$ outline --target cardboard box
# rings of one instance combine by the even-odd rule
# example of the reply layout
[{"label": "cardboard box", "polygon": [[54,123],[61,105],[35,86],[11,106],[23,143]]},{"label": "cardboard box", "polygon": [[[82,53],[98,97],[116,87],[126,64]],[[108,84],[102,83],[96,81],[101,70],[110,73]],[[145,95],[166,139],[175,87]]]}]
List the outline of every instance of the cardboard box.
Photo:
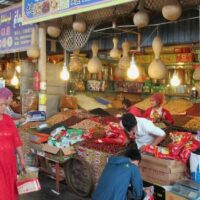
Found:
[{"label": "cardboard box", "polygon": [[166,194],[166,200],[188,200],[188,199],[177,195],[169,191],[167,191]]},{"label": "cardboard box", "polygon": [[75,152],[74,147],[72,146],[65,148],[61,148],[54,146],[46,144],[44,144],[42,148],[42,149],[45,153],[45,156],[50,159],[58,161],[63,161],[69,158],[69,156],[71,156],[76,153]]},{"label": "cardboard box", "polygon": [[173,160],[168,160],[152,157],[154,156],[146,155],[142,155],[142,161],[140,165],[140,169],[142,176],[145,181],[151,182],[157,184],[164,185],[168,185],[172,184],[177,181],[183,179],[185,176],[186,168],[185,164],[181,163],[181,162]]}]

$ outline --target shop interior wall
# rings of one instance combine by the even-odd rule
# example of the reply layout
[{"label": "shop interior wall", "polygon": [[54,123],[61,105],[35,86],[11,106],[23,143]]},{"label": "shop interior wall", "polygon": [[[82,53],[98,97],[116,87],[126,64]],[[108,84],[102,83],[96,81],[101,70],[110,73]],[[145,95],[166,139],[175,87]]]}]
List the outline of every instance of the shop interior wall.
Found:
[{"label": "shop interior wall", "polygon": [[21,64],[21,68],[20,83],[20,93],[21,95],[26,92],[30,89],[33,90],[33,72],[35,71],[35,67],[32,63],[27,60],[22,60]]},{"label": "shop interior wall", "polygon": [[47,76],[47,113],[47,117],[51,116],[57,113],[58,111],[60,96],[65,94],[66,84],[66,82],[62,81],[59,76],[60,76],[60,72],[62,69],[63,64],[62,63],[56,64],[47,63],[47,72],[46,70]]}]

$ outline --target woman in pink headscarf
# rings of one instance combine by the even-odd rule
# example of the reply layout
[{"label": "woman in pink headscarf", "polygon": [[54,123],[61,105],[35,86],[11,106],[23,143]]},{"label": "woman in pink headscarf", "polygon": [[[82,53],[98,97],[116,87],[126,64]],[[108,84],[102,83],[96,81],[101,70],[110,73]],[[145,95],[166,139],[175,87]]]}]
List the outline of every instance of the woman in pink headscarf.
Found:
[{"label": "woman in pink headscarf", "polygon": [[21,114],[17,113],[14,112],[10,106],[11,102],[12,104],[13,99],[13,95],[12,91],[7,88],[0,88],[0,93],[7,101],[7,105],[5,110],[5,114],[6,114],[13,118],[16,125],[18,125],[24,122],[25,120],[25,119]]},{"label": "woman in pink headscarf", "polygon": [[175,122],[174,121],[169,111],[168,110],[163,108],[162,105],[164,101],[164,95],[161,93],[154,93],[150,98],[151,103],[151,107],[147,109],[143,115],[143,117],[149,119],[155,123],[159,122],[163,122],[167,125],[171,125]]},{"label": "woman in pink headscarf", "polygon": [[7,104],[7,98],[5,94],[5,90],[1,89],[0,92],[0,200],[17,200],[17,195],[16,180],[17,176],[16,163],[16,158],[15,153],[16,151],[19,156],[20,162],[22,168],[25,168],[26,164],[24,158],[21,146],[22,146],[22,143],[18,133],[18,131],[11,117],[5,114],[4,114]]}]

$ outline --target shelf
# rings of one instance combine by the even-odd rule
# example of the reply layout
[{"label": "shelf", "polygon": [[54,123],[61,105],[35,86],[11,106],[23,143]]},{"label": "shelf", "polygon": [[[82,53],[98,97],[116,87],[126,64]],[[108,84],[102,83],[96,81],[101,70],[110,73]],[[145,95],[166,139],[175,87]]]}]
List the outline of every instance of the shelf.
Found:
[{"label": "shelf", "polygon": [[[196,65],[200,65],[200,63],[198,62],[190,62],[186,63],[164,63],[167,67],[169,70],[170,68],[173,69],[173,67],[177,69],[177,68],[184,69],[193,69],[193,66]],[[139,65],[144,66],[148,66],[151,64],[149,63],[141,63]],[[175,66],[177,67],[174,67]]]}]

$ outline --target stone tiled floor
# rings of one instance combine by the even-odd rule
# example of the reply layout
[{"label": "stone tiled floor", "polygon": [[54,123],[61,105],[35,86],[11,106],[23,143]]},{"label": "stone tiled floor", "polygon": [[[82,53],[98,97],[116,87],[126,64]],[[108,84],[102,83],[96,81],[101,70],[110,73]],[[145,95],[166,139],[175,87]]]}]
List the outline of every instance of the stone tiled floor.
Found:
[{"label": "stone tiled floor", "polygon": [[61,189],[60,191],[60,195],[57,195],[55,194],[50,190],[55,188],[55,181],[52,179],[42,174],[40,174],[39,179],[41,184],[42,190],[38,192],[34,192],[29,194],[19,196],[19,200],[90,200],[90,198],[83,198],[78,196],[72,192],[71,192],[67,186],[64,182],[60,184]]}]

